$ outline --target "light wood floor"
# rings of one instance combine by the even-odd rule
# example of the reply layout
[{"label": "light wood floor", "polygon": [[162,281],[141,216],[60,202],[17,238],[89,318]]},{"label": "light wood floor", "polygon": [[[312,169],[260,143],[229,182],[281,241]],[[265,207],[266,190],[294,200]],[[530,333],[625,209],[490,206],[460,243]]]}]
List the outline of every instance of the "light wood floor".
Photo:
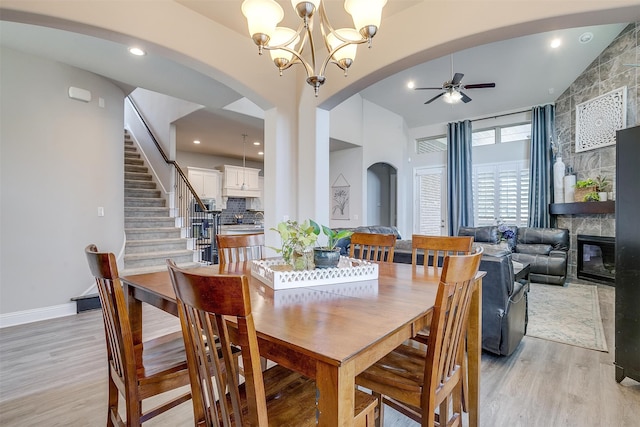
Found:
[{"label": "light wood floor", "polygon": [[[603,353],[526,336],[514,354],[507,358],[483,354],[482,360],[481,407],[481,425],[486,427],[515,426],[577,426],[628,427],[640,425],[640,384],[626,378],[621,384],[615,383],[613,361],[613,289],[604,285],[599,292],[606,337],[610,353]],[[73,316],[0,330],[0,426],[104,426],[106,419],[106,373],[104,335],[100,310]],[[144,317],[146,338],[180,328],[177,319],[151,307],[145,307]],[[175,426],[192,425],[192,407],[188,402],[148,422],[146,426]],[[418,425],[386,409],[385,426],[403,427]]]}]

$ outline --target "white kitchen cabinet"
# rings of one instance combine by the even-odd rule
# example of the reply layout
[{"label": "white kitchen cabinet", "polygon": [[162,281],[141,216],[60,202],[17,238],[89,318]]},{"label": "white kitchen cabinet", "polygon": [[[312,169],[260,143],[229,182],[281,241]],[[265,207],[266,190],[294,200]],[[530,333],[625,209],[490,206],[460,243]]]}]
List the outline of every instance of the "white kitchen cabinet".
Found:
[{"label": "white kitchen cabinet", "polygon": [[264,210],[263,204],[264,190],[264,177],[258,177],[259,191],[259,197],[247,198],[246,204],[248,210],[260,211]]},{"label": "white kitchen cabinet", "polygon": [[[223,171],[223,180],[222,195],[225,197],[258,197],[260,189],[259,186],[259,175],[260,169],[248,168],[244,168],[240,166],[228,165],[224,165],[222,169]],[[246,189],[242,190],[242,183],[246,184]]]},{"label": "white kitchen cabinet", "polygon": [[196,193],[201,199],[214,199],[216,202],[216,206],[219,208],[221,201],[221,174],[219,170],[188,167],[188,179]]}]

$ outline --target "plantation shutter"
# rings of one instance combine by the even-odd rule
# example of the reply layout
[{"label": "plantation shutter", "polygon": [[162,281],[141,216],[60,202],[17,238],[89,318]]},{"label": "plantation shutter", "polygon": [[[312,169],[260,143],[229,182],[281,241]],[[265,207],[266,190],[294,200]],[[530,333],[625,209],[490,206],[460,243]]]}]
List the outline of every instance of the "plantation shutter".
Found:
[{"label": "plantation shutter", "polygon": [[418,195],[417,218],[418,218],[416,231],[418,234],[433,235],[441,235],[442,231],[442,206],[443,200],[442,196],[443,192],[443,176],[444,178],[443,168],[434,168],[418,172],[417,179]]},{"label": "plantation shutter", "polygon": [[526,226],[528,215],[528,203],[529,173],[523,162],[509,162],[496,164],[486,164],[474,167],[473,177],[474,183],[474,190],[475,222],[476,226],[494,225],[498,217],[509,225]]}]

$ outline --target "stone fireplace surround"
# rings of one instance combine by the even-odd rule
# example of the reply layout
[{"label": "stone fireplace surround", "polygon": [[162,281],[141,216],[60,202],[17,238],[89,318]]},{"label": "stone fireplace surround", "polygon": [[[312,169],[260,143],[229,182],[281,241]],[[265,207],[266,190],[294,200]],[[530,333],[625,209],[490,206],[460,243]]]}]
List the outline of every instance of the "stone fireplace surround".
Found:
[{"label": "stone fireplace surround", "polygon": [[[616,169],[615,158],[616,150],[615,145],[577,153],[575,151],[575,107],[581,103],[622,86],[627,86],[627,128],[640,123],[640,84],[640,67],[628,67],[623,64],[637,62],[638,43],[640,23],[634,23],[626,27],[620,34],[569,87],[555,102],[556,108],[555,117],[557,141],[560,147],[558,155],[562,156],[564,163],[576,173],[578,180],[595,177],[601,174],[606,176],[612,184],[612,190],[615,198],[615,175]],[[568,281],[593,283],[577,278],[577,235],[615,237],[615,214],[576,214],[556,215],[557,227],[570,229],[570,246],[568,268]]]}]

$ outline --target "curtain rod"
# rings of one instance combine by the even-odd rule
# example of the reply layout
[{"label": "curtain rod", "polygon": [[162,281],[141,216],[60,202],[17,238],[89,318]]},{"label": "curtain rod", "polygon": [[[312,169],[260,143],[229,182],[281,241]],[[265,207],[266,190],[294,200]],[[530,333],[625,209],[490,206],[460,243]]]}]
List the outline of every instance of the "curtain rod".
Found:
[{"label": "curtain rod", "polygon": [[499,115],[489,116],[481,118],[470,120],[472,122],[490,119],[495,119],[501,117],[517,114],[529,112],[531,111],[531,109],[527,109],[527,110],[516,111],[514,112],[501,114]]}]

